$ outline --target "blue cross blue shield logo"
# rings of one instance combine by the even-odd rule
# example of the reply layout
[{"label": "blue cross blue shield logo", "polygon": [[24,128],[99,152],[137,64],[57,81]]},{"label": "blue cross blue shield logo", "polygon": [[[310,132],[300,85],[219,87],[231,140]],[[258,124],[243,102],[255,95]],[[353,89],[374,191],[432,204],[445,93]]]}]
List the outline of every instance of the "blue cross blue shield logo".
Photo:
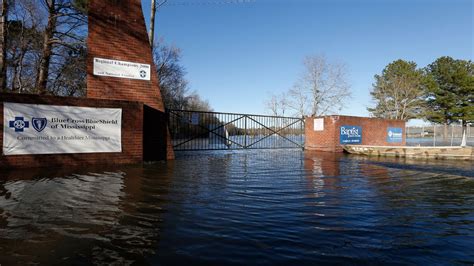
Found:
[{"label": "blue cross blue shield logo", "polygon": [[32,118],[32,125],[33,127],[36,131],[40,132],[46,127],[47,123],[47,119],[45,118]]},{"label": "blue cross blue shield logo", "polygon": [[9,127],[15,129],[15,132],[23,132],[24,130],[24,128],[29,128],[29,122],[24,120],[24,117],[15,117],[15,120],[11,121],[9,121]]}]

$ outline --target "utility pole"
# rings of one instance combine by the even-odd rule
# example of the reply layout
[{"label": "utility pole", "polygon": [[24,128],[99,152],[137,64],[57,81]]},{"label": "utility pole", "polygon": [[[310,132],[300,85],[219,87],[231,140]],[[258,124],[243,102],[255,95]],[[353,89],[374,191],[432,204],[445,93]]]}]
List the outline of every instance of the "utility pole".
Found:
[{"label": "utility pole", "polygon": [[151,0],[151,9],[150,22],[149,39],[151,50],[153,50],[154,40],[155,19],[156,9],[160,7],[166,3],[168,1],[166,0],[161,1],[163,2],[157,3],[156,0]]}]

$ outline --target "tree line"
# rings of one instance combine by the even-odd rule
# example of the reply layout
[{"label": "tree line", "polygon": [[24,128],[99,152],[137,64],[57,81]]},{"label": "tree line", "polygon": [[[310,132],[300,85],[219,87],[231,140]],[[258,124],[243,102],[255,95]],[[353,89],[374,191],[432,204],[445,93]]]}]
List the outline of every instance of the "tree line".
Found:
[{"label": "tree line", "polygon": [[84,0],[2,0],[2,6],[0,22],[2,22],[0,33],[2,41],[0,63],[1,77],[0,90],[8,92],[46,94],[69,96],[84,96],[86,69],[85,56],[86,52],[85,39],[87,35],[87,9]]},{"label": "tree line", "polygon": [[[474,122],[474,63],[469,60],[454,59],[447,56],[439,58],[424,68],[418,68],[414,61],[397,60],[388,64],[381,73],[374,76],[375,81],[370,93],[376,106],[367,108],[371,116],[380,118],[405,120],[414,119],[421,119],[445,125],[446,133],[448,124],[457,123],[463,125],[463,145],[467,144],[465,136],[467,124]],[[331,62],[325,56],[308,56],[303,60],[304,70],[294,86],[284,93],[278,95],[272,94],[265,102],[266,108],[274,115],[279,116],[288,114],[296,116],[319,116],[337,112],[343,107],[344,101],[350,98],[350,88],[347,78],[347,72],[344,64]]]},{"label": "tree line", "polygon": [[448,56],[443,56],[423,68],[418,68],[416,63],[412,61],[398,60],[392,62],[385,67],[380,75],[375,75],[375,82],[370,93],[375,103],[375,107],[367,108],[371,115],[382,118],[407,120],[412,119],[419,119],[445,125],[445,132],[449,124],[458,123],[463,126],[463,138],[462,145],[466,145],[466,128],[468,124],[474,122],[474,63],[469,60],[454,59]]},{"label": "tree line", "polygon": [[[14,93],[22,93],[79,97],[85,97],[87,72],[86,70],[87,46],[86,42],[88,30],[87,23],[88,0],[1,0],[0,21],[0,91]],[[204,100],[194,91],[190,91],[188,83],[185,78],[186,73],[181,63],[181,50],[160,40],[156,42],[152,50],[159,78],[159,82],[166,108],[173,109],[195,109],[207,111],[211,109],[208,102]]]}]

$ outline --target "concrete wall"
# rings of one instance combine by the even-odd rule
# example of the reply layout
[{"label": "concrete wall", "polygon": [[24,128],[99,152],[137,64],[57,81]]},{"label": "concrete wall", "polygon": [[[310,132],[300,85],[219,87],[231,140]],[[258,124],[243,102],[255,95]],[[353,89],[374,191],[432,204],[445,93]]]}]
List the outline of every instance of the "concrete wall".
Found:
[{"label": "concrete wall", "polygon": [[94,153],[72,154],[31,155],[14,155],[8,156],[0,155],[0,168],[17,168],[40,167],[63,166],[84,166],[94,164],[116,164],[139,163],[144,159],[143,154],[143,127],[144,107],[143,103],[127,101],[103,100],[81,98],[59,97],[31,95],[17,94],[0,94],[0,142],[3,148],[3,131],[4,127],[3,110],[3,102],[68,106],[94,107],[101,108],[122,108],[122,153]]},{"label": "concrete wall", "polygon": [[[310,150],[337,152],[343,152],[342,146],[340,143],[340,127],[344,125],[357,126],[362,127],[362,141],[361,145],[399,146],[402,146],[406,144],[405,133],[405,121],[399,120],[391,120],[375,118],[371,118],[348,116],[325,116],[321,117],[307,117],[305,120],[305,149]],[[398,143],[387,142],[387,131],[388,127],[403,128],[403,137],[402,142]],[[314,118],[320,118],[324,119],[324,130],[320,131],[314,131]]]}]

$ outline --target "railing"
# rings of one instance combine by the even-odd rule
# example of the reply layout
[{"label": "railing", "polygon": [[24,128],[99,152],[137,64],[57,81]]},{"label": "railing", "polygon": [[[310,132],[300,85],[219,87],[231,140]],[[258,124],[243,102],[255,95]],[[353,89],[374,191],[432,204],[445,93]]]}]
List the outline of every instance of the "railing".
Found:
[{"label": "railing", "polygon": [[[412,126],[406,127],[406,133],[407,145],[416,146],[458,146],[461,144],[463,131],[462,126],[458,125],[450,125],[446,126],[442,125],[432,125],[428,126]],[[474,147],[474,126],[467,126],[466,134],[467,140],[467,144]]]},{"label": "railing", "polygon": [[210,112],[175,110],[168,110],[169,118],[169,127],[172,138],[173,146],[176,151],[189,150],[217,150],[240,149],[261,149],[304,148],[304,122],[303,118],[271,116],[244,114]]}]

